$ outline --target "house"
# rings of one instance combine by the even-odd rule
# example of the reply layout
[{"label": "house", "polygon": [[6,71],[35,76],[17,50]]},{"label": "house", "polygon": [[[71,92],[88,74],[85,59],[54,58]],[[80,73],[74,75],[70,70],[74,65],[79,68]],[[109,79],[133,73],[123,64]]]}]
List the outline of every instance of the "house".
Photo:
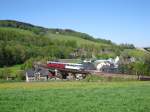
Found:
[{"label": "house", "polygon": [[32,69],[30,69],[25,72],[26,82],[28,82],[34,80],[35,80],[34,75],[34,70]]},{"label": "house", "polygon": [[26,82],[34,81],[43,80],[48,80],[50,74],[48,70],[49,69],[40,68],[38,69],[30,69],[25,72]]},{"label": "house", "polygon": [[103,72],[117,72],[118,70],[119,59],[118,55],[115,59],[109,58],[111,59],[107,59],[97,60],[95,61],[97,70]]}]

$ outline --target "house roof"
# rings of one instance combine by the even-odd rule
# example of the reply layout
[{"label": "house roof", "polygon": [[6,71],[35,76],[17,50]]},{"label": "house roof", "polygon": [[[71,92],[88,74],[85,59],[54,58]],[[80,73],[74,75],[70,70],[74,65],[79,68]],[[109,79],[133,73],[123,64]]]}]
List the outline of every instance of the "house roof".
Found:
[{"label": "house roof", "polygon": [[49,73],[48,69],[39,69],[38,71],[32,70],[34,69],[30,69],[25,72],[28,74],[28,77],[33,77],[37,74],[35,73],[40,73],[41,76],[45,76],[49,75]]},{"label": "house roof", "polygon": [[38,72],[43,76],[45,76],[49,75],[49,71],[46,69],[42,69]]},{"label": "house roof", "polygon": [[94,64],[87,62],[88,63],[83,63],[83,65],[84,69],[89,70],[96,70],[96,66],[95,68]]},{"label": "house roof", "polygon": [[30,77],[34,77],[34,73],[35,73],[33,69],[28,69],[26,72],[29,78]]}]

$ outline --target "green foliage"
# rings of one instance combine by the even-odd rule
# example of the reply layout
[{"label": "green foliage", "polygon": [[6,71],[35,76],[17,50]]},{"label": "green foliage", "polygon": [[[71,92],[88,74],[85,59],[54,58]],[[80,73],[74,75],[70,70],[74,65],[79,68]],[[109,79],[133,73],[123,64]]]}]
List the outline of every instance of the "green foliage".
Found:
[{"label": "green foliage", "polygon": [[[44,56],[42,57],[48,56],[60,58],[67,58],[72,50],[72,48],[75,48],[76,46],[76,42],[72,41],[67,41],[64,43],[62,45],[60,41],[55,42],[55,46],[53,42],[52,44],[52,40],[46,37],[41,37],[32,33],[33,32],[28,31],[20,30],[12,28],[0,28],[0,49],[0,66],[10,66],[16,64],[20,64],[31,58],[35,57]],[[58,46],[59,44],[59,48]]]},{"label": "green foliage", "polygon": [[134,62],[133,65],[133,70],[135,71],[136,75],[142,75],[147,74],[148,70],[148,68],[144,62]]},{"label": "green foliage", "polygon": [[136,47],[132,44],[120,44],[120,47],[123,49],[134,49]]},{"label": "green foliage", "polygon": [[147,53],[141,50],[133,49],[128,49],[124,50],[121,54],[121,56],[125,57],[126,55],[126,59],[128,57],[134,57],[138,60],[142,59],[146,54]]},{"label": "green foliage", "polygon": [[100,81],[104,81],[104,77],[99,76],[95,75],[88,75],[84,80],[88,82],[95,82]]},{"label": "green foliage", "polygon": [[150,54],[148,54],[142,51],[136,50],[132,51],[134,50],[127,50],[121,54],[120,58],[120,62],[119,69],[121,73],[131,74],[134,75],[132,74],[139,75],[150,75],[150,69],[149,71],[150,65]]},{"label": "green foliage", "polygon": [[31,69],[33,66],[34,60],[35,59],[31,58],[25,62],[21,67],[23,70]]},{"label": "green foliage", "polygon": [[113,53],[108,53],[106,54],[99,54],[95,56],[99,59],[104,59],[115,58],[117,55]]},{"label": "green foliage", "polygon": [[18,70],[16,73],[16,79],[14,80],[22,81],[20,80],[25,80],[25,75],[23,74],[25,74],[24,70]]},{"label": "green foliage", "polygon": [[0,70],[0,79],[5,79],[10,76],[11,76],[11,69],[10,69],[6,67],[5,68]]},{"label": "green foliage", "polygon": [[14,77],[15,80],[20,80],[24,79],[24,71],[21,66],[24,66],[22,65],[17,65],[10,67],[6,67],[0,68],[0,80],[4,80],[5,79],[6,81],[7,77]]}]

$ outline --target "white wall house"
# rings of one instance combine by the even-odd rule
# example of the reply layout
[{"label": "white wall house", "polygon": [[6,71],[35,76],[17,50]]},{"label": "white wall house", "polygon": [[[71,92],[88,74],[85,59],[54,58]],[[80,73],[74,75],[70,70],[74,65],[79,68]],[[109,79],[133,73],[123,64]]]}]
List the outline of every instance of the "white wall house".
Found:
[{"label": "white wall house", "polygon": [[112,71],[118,68],[119,57],[118,56],[114,59],[110,58],[111,59],[108,59],[104,60],[106,59],[98,60],[95,61],[97,70],[103,72],[104,71],[108,72],[106,71]]}]

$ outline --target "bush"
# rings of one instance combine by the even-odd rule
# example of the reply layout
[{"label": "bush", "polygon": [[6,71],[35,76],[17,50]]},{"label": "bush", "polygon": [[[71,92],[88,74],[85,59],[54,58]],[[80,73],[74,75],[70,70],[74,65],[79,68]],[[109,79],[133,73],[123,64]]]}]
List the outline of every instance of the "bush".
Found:
[{"label": "bush", "polygon": [[5,67],[5,68],[0,70],[0,79],[7,79],[7,77],[11,76],[11,70],[9,68]]},{"label": "bush", "polygon": [[24,71],[22,70],[18,70],[20,71],[17,71],[16,75],[16,79],[19,80],[25,80],[25,78]]},{"label": "bush", "polygon": [[104,81],[104,77],[102,77],[95,75],[88,75],[85,79],[85,81],[90,82],[91,82]]}]

